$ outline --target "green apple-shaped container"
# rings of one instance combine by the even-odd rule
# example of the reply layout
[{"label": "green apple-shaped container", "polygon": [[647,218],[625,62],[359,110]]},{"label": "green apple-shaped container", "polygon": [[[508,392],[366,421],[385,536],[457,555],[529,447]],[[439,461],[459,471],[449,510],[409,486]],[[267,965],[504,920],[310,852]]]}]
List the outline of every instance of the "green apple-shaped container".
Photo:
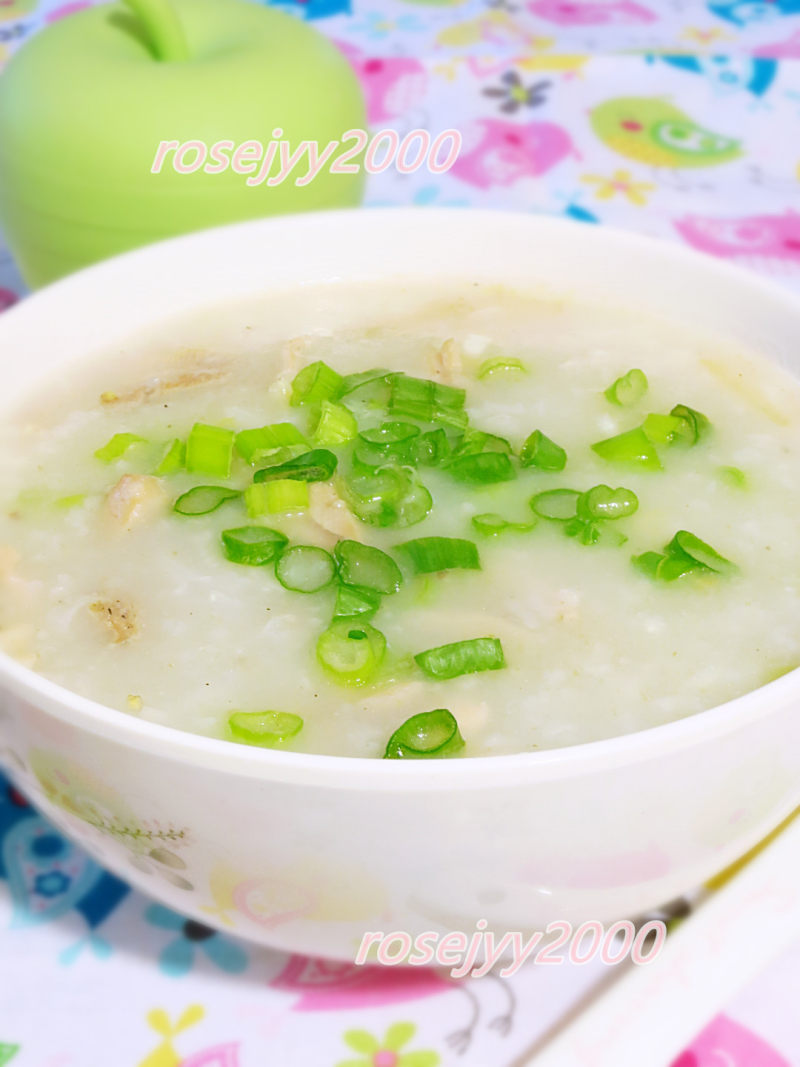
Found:
[{"label": "green apple-shaped container", "polygon": [[88,9],[49,26],[16,54],[0,79],[0,224],[27,283],[34,288],[110,255],[159,239],[197,229],[270,214],[357,205],[363,192],[363,174],[331,174],[327,166],[306,186],[293,183],[308,167],[303,164],[279,185],[247,185],[247,176],[234,171],[177,173],[169,155],[159,174],[150,172],[161,141],[260,142],[267,147],[278,129],[292,151],[303,141],[318,141],[321,149],[351,129],[365,128],[366,116],[362,91],[347,61],[325,37],[291,16],[243,0],[129,0]]}]

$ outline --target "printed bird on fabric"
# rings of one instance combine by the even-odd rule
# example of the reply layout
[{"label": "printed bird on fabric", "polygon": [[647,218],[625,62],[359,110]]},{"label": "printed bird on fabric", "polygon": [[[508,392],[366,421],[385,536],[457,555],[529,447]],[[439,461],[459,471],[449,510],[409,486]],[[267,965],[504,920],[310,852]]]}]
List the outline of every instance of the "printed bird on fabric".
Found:
[{"label": "printed bird on fabric", "polygon": [[742,155],[741,142],[701,127],[682,111],[662,98],[623,97],[609,100],[591,110],[590,119],[593,130],[603,143],[616,152],[626,157],[654,167],[675,168],[693,168],[719,165],[738,158]]}]

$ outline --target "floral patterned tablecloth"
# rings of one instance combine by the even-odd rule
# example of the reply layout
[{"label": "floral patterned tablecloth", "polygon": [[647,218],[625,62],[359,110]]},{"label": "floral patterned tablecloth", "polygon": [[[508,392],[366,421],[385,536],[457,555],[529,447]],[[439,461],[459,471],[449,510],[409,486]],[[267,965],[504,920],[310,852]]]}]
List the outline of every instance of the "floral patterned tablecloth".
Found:
[{"label": "floral patterned tablecloth", "polygon": [[[369,180],[367,204],[474,205],[562,215],[584,224],[609,223],[657,235],[748,266],[791,288],[800,285],[800,0],[287,0],[282,5],[338,42],[363,81],[372,127],[461,129],[465,148],[448,175],[384,173]],[[254,949],[154,904],[99,867],[63,838],[0,777],[0,1067],[450,1067],[503,1067],[513,1061],[604,977],[602,966],[526,968],[509,980],[490,977],[455,984],[437,972],[359,968]],[[672,1067],[800,1067],[800,1037],[794,994],[800,985],[800,946],[791,949],[709,1025]],[[38,28],[87,4],[0,0],[0,64]],[[0,243],[0,311],[24,294],[12,260]],[[666,1067],[654,1049],[646,1067]]]}]

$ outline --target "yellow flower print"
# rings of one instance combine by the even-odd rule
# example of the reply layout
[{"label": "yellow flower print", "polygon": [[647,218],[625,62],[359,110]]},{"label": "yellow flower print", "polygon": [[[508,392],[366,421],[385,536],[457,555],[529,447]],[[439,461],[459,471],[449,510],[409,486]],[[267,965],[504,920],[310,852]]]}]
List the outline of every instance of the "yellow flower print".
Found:
[{"label": "yellow flower print", "polygon": [[619,194],[633,204],[641,207],[647,203],[647,194],[652,191],[655,187],[652,183],[633,180],[631,173],[625,170],[617,170],[609,177],[591,174],[583,175],[581,181],[596,186],[595,197],[600,200],[609,200]]},{"label": "yellow flower print", "polygon": [[411,1041],[416,1031],[416,1026],[410,1022],[399,1022],[390,1026],[381,1041],[365,1030],[350,1030],[343,1035],[343,1039],[348,1046],[359,1054],[359,1058],[342,1061],[335,1067],[439,1067],[441,1062],[439,1054],[432,1050],[401,1051]]},{"label": "yellow flower print", "polygon": [[730,35],[723,29],[719,27],[704,28],[698,27],[686,27],[681,35],[682,39],[689,41],[702,47],[706,47],[711,45],[718,41],[727,39]]}]

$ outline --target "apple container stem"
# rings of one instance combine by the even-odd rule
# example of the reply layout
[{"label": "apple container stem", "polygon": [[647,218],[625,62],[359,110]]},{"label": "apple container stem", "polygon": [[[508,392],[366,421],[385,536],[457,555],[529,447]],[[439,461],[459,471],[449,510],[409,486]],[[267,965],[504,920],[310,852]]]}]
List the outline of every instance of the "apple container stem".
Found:
[{"label": "apple container stem", "polygon": [[183,28],[176,12],[169,0],[123,0],[134,13],[142,26],[158,60],[166,62],[179,62],[189,59],[189,52]]}]

